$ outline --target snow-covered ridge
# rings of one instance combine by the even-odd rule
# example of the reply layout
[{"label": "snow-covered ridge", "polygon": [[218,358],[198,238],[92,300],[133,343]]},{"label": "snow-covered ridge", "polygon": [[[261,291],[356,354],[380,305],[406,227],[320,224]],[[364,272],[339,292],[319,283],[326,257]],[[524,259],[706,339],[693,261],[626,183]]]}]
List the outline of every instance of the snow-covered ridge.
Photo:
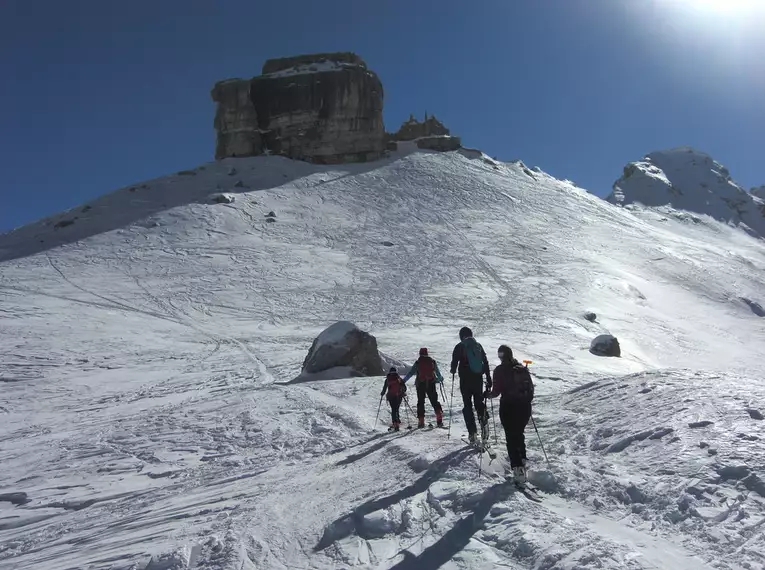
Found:
[{"label": "snow-covered ridge", "polygon": [[[227,159],[124,188],[71,210],[0,236],[0,569],[179,570],[505,568],[633,570],[735,570],[759,568],[765,559],[763,479],[765,375],[765,250],[761,241],[711,218],[697,224],[656,209],[620,208],[522,163],[498,163],[477,150],[400,153],[374,163],[319,166],[272,156]],[[387,434],[390,413],[380,393],[383,377],[293,382],[314,339],[336,321],[351,321],[375,336],[381,352],[410,363],[423,345],[446,373],[460,326],[470,325],[494,365],[497,346],[506,343],[531,364],[536,384],[534,419],[550,461],[548,466],[533,427],[527,430],[530,477],[545,491],[538,502],[506,485],[502,426],[490,422],[500,458],[492,462],[466,447],[458,382],[452,406],[445,406],[451,439],[438,430]],[[606,333],[618,337],[621,357],[605,358],[590,353],[591,340]],[[402,422],[412,423],[412,411],[403,405]]]},{"label": "snow-covered ridge", "polygon": [[613,203],[625,205],[636,203],[651,207],[662,206],[671,206],[676,209],[708,215],[717,220],[739,226],[759,236],[765,236],[765,209],[762,202],[733,181],[728,170],[707,154],[688,147],[681,147],[668,150],[653,152],[645,156],[643,160],[630,163],[625,167],[623,175],[614,183],[613,192],[606,199]]}]

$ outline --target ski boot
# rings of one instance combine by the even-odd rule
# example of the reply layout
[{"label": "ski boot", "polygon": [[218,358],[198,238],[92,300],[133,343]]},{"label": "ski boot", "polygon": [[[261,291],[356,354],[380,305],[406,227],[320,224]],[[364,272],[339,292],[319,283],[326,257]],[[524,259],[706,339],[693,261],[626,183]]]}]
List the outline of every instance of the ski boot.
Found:
[{"label": "ski boot", "polygon": [[393,430],[397,432],[400,431],[400,422],[394,422],[393,429]]},{"label": "ski boot", "polygon": [[441,412],[437,412],[436,415],[437,422],[436,426],[440,428],[444,427],[443,420],[443,413]]},{"label": "ski boot", "polygon": [[513,480],[516,485],[524,485],[527,481],[526,472],[524,467],[520,466],[512,467],[513,475]]},{"label": "ski boot", "polygon": [[418,416],[418,428],[424,428],[425,426],[424,416],[420,416],[419,418]]},{"label": "ski boot", "polygon": [[476,434],[475,432],[471,432],[470,434],[469,432],[468,439],[469,443],[474,444],[476,443]]}]

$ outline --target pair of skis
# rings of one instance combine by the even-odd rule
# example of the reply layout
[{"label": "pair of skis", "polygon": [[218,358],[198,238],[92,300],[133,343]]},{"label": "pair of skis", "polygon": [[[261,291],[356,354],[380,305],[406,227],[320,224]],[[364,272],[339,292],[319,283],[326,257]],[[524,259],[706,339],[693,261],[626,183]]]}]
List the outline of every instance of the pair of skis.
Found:
[{"label": "pair of skis", "polygon": [[[428,429],[426,430],[441,429],[447,429],[446,426],[438,426],[432,423],[430,423],[424,426],[406,426],[405,430],[410,431],[419,430],[423,430]],[[391,432],[397,431],[392,427],[388,427],[386,431]],[[403,431],[401,428],[399,431]]]}]

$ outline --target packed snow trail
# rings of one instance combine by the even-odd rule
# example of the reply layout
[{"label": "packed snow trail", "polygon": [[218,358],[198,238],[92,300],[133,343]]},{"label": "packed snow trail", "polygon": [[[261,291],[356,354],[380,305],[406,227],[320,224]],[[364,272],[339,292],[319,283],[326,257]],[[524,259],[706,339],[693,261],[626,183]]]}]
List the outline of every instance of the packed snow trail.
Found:
[{"label": "packed snow trail", "polygon": [[[424,568],[731,568],[758,568],[765,564],[763,464],[763,322],[743,300],[765,302],[763,242],[707,218],[691,223],[680,213],[614,206],[547,175],[470,152],[401,154],[376,164],[320,167],[274,157],[228,160],[118,191],[90,204],[0,237],[0,416],[0,568]],[[532,427],[527,432],[533,481],[544,495],[538,504],[503,482],[505,451],[500,437],[497,460],[489,463],[464,445],[459,389],[455,389],[451,439],[440,430],[386,433],[385,424],[372,431],[382,378],[293,382],[313,338],[339,319],[353,321],[376,336],[383,352],[410,363],[423,345],[445,370],[460,326],[471,325],[492,360],[502,342],[532,360],[537,386],[534,416],[552,462],[546,467]],[[623,358],[602,359],[588,353],[589,341],[605,331],[618,336]],[[232,204],[211,203],[207,197],[218,190],[235,196]],[[582,318],[587,309],[598,313],[595,323]]]}]

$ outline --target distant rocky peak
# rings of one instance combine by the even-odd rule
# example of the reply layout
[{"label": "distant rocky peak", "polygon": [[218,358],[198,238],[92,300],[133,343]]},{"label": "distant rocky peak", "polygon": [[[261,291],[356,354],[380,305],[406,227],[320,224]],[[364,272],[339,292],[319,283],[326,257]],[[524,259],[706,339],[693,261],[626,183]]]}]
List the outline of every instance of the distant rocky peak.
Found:
[{"label": "distant rocky peak", "polygon": [[709,215],[715,219],[741,227],[756,235],[765,236],[765,213],[759,200],[734,182],[727,168],[707,154],[690,147],[679,147],[667,150],[651,152],[641,160],[627,164],[622,175],[613,185],[613,193],[606,198],[610,202],[623,205],[635,203],[650,207],[670,206],[676,209]]}]

